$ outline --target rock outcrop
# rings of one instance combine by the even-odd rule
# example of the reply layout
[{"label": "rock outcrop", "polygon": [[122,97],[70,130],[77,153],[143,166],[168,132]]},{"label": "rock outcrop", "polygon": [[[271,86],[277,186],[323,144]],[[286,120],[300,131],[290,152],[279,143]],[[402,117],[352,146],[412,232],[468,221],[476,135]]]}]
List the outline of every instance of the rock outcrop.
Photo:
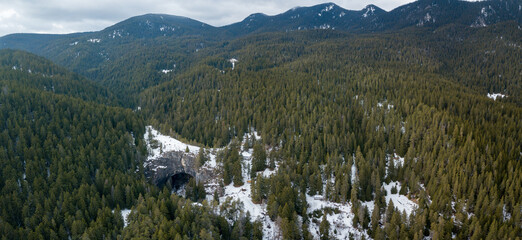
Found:
[{"label": "rock outcrop", "polygon": [[154,184],[162,188],[166,184],[173,184],[168,181],[172,181],[171,178],[177,174],[187,174],[193,177],[199,177],[195,168],[195,158],[192,154],[181,151],[171,151],[163,154],[159,157],[155,159],[150,159],[147,163],[145,169],[145,176]]}]

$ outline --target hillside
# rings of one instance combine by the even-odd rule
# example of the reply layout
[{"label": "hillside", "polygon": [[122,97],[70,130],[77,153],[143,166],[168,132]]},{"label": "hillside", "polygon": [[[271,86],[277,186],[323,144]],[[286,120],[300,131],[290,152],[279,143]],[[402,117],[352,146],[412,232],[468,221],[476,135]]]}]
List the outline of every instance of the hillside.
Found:
[{"label": "hillside", "polygon": [[[128,96],[133,96],[150,87],[166,81],[163,71],[176,69],[175,73],[180,73],[189,68],[198,56],[198,51],[208,47],[216,47],[243,36],[271,32],[283,32],[319,29],[331,29],[343,32],[366,33],[415,30],[426,29],[432,30],[450,25],[464,26],[470,28],[478,28],[512,20],[517,24],[522,24],[520,4],[514,0],[505,1],[495,0],[478,2],[423,0],[401,6],[389,12],[385,11],[374,5],[356,11],[344,9],[332,3],[328,3],[315,6],[294,8],[284,13],[273,16],[254,14],[240,22],[221,27],[214,27],[198,21],[183,17],[155,14],[149,14],[130,18],[98,32],[79,33],[63,35],[14,34],[0,38],[0,48],[8,48],[24,50],[46,57],[56,63],[96,81],[107,87],[132,108],[138,101]],[[120,72],[114,69],[127,69]]]},{"label": "hillside", "polygon": [[506,0],[471,2],[448,0],[419,0],[387,12],[373,5],[352,12],[331,3],[292,9],[277,15],[253,14],[241,22],[218,28],[184,17],[150,14],[134,17],[98,32],[63,35],[11,35],[0,38],[0,46],[25,49],[43,57],[16,50],[0,50],[0,175],[0,236],[7,239],[104,239],[414,239],[517,239],[522,233],[522,162],[522,38],[520,1]]}]

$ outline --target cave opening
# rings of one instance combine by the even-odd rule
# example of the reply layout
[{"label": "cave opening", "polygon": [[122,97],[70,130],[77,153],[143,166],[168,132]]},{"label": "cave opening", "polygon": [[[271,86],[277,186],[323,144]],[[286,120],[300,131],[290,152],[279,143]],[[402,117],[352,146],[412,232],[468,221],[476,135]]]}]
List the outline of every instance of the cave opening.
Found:
[{"label": "cave opening", "polygon": [[170,177],[169,182],[171,188],[173,193],[177,193],[181,195],[185,195],[183,193],[186,185],[193,176],[189,175],[191,174],[183,173],[179,173]]}]

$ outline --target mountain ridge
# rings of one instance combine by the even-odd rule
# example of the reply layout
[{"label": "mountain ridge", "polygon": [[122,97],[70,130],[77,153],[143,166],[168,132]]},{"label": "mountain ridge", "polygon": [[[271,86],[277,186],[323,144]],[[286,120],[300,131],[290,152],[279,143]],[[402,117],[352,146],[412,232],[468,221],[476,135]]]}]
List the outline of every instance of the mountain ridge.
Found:
[{"label": "mountain ridge", "polygon": [[[190,18],[163,14],[147,14],[133,17],[99,31],[61,35],[13,34],[0,38],[0,49],[9,48],[27,51],[44,57],[56,63],[110,88],[112,92],[121,97],[131,96],[149,87],[168,80],[175,74],[179,74],[190,68],[191,64],[200,60],[206,54],[197,54],[201,50],[213,46],[225,47],[231,41],[246,37],[264,34],[296,32],[306,30],[317,31],[327,39],[330,33],[341,34],[370,34],[406,32],[410,31],[433,32],[446,29],[466,29],[473,30],[504,22],[515,29],[522,24],[522,2],[514,0],[495,0],[479,2],[468,2],[452,0],[420,0],[399,7],[388,12],[371,4],[360,10],[347,10],[333,3],[325,3],[308,7],[296,7],[279,14],[271,16],[261,13],[252,14],[240,22],[220,27],[216,27]],[[115,67],[126,68],[129,75],[125,77]],[[133,86],[132,90],[128,91],[129,82]],[[463,38],[460,32],[457,38]],[[129,103],[130,107],[136,103]]]},{"label": "mountain ridge", "polygon": [[[7,41],[11,38],[18,39],[31,36],[54,38],[77,36],[82,36],[97,33],[103,33],[112,38],[121,37],[126,34],[132,35],[128,32],[118,32],[119,28],[131,25],[137,28],[132,32],[142,34],[136,37],[147,37],[191,35],[203,35],[210,36],[224,32],[235,37],[251,33],[274,31],[285,31],[329,28],[339,30],[357,31],[361,32],[395,30],[411,26],[439,26],[452,22],[466,25],[472,27],[482,27],[499,22],[512,20],[522,25],[522,2],[515,0],[493,0],[474,2],[455,0],[419,0],[399,6],[388,12],[372,3],[360,10],[351,10],[343,8],[331,2],[305,7],[295,7],[277,15],[267,15],[263,13],[253,13],[241,21],[218,27],[187,17],[174,15],[149,13],[131,17],[98,31],[63,34],[42,34],[20,33],[10,34],[0,37],[0,48],[6,48],[14,41]],[[256,25],[251,23],[260,20],[266,21]],[[202,31],[211,31],[203,34]]]}]

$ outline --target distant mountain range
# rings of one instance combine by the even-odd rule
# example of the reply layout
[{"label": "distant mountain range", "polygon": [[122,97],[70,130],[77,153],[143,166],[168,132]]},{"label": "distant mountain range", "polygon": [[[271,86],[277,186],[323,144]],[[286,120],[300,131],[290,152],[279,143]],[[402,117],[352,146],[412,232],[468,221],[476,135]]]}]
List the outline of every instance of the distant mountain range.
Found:
[{"label": "distant mountain range", "polygon": [[327,3],[309,7],[296,7],[278,15],[270,16],[260,13],[253,14],[240,22],[221,27],[215,27],[189,18],[160,14],[149,14],[133,17],[97,32],[78,33],[62,35],[42,34],[12,34],[0,38],[0,48],[11,48],[22,49],[37,52],[42,46],[57,40],[68,39],[73,44],[90,40],[94,43],[111,40],[120,40],[127,37],[134,38],[147,38],[197,35],[218,38],[232,38],[253,33],[318,29],[331,29],[361,33],[396,30],[411,27],[438,27],[448,24],[458,24],[473,27],[485,27],[489,25],[505,21],[513,21],[522,24],[522,0],[495,0],[475,2],[470,2],[455,0],[420,0],[399,7],[389,12],[371,4],[360,10],[347,10],[333,3]]},{"label": "distant mountain range", "polygon": [[[203,49],[218,49],[239,38],[253,36],[257,34],[279,34],[287,32],[317,31],[322,33],[363,34],[390,33],[400,31],[442,31],[459,39],[466,38],[467,30],[472,31],[500,23],[513,26],[509,29],[519,29],[522,22],[522,0],[495,0],[476,2],[469,2],[453,0],[420,0],[399,7],[388,12],[374,5],[369,5],[358,11],[344,9],[331,2],[310,7],[297,7],[280,14],[272,16],[258,13],[249,16],[240,22],[221,27],[215,27],[199,21],[184,17],[159,14],[149,14],[133,17],[97,32],[89,32],[60,35],[52,34],[12,34],[0,38],[0,49],[5,48],[23,50],[42,56],[74,72],[107,86],[115,93],[120,96],[132,95],[157,84],[168,80],[169,76],[161,73],[161,69],[175,69],[178,73],[190,68],[190,65],[213,53],[193,54]],[[130,82],[134,88],[128,88]]]}]

